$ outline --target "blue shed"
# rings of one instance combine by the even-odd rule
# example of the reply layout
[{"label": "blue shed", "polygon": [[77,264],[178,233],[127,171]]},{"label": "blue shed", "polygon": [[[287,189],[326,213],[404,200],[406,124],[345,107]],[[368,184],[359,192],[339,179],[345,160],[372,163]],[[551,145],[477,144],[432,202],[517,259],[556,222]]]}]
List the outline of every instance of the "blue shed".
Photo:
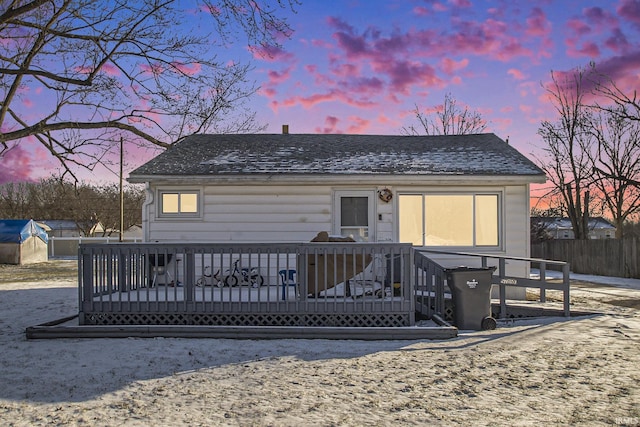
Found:
[{"label": "blue shed", "polygon": [[9,264],[26,264],[30,263],[43,262],[48,260],[48,254],[47,249],[48,237],[46,231],[33,220],[2,219],[0,222],[0,263]]}]

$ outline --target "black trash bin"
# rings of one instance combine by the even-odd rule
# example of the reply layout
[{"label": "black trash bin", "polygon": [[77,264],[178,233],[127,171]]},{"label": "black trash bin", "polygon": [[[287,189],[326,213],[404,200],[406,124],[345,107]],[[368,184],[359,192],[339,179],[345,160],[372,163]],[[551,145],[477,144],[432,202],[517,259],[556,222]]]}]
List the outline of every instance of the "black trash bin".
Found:
[{"label": "black trash bin", "polygon": [[454,308],[454,323],[459,329],[480,330],[488,330],[496,328],[496,322],[491,313],[491,297],[492,275],[497,267],[483,267],[475,268],[462,266],[457,268],[445,269],[448,284],[452,294],[452,300]]}]

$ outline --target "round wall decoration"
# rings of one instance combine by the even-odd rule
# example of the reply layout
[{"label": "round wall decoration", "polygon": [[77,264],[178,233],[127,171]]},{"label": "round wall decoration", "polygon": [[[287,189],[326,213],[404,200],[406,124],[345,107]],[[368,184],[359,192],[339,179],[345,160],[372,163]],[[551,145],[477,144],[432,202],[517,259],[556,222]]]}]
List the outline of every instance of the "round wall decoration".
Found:
[{"label": "round wall decoration", "polygon": [[390,202],[393,196],[393,194],[391,190],[387,188],[385,188],[378,191],[378,195],[380,199],[386,203]]}]

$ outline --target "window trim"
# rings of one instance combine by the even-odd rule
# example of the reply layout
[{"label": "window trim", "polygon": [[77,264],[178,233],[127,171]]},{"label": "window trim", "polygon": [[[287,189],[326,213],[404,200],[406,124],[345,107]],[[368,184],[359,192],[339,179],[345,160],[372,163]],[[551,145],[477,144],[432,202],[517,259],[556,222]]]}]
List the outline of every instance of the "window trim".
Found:
[{"label": "window trim", "polygon": [[[432,249],[445,250],[449,251],[454,250],[469,250],[500,251],[504,250],[505,229],[504,218],[504,191],[500,190],[487,190],[485,191],[398,191],[397,197],[396,212],[397,241],[400,241],[400,198],[403,196],[422,196],[422,206],[424,207],[424,200],[425,196],[455,196],[466,195],[473,196],[473,245],[469,246],[429,246],[425,245],[425,235],[423,229],[422,243],[421,247]],[[475,209],[476,203],[475,196],[479,196],[486,195],[497,196],[497,221],[498,219],[497,230],[498,234],[497,239],[497,245],[476,245],[476,220]],[[422,211],[422,223],[424,227],[425,213],[424,209]]]},{"label": "window trim", "polygon": [[[176,188],[164,187],[162,188],[158,188],[156,192],[157,207],[156,212],[156,219],[162,220],[164,219],[169,220],[173,219],[196,220],[203,218],[203,192],[201,188]],[[163,196],[166,194],[178,194],[180,198],[184,194],[195,194],[197,198],[197,202],[196,204],[197,208],[196,212],[185,212],[167,213],[163,212]]]}]

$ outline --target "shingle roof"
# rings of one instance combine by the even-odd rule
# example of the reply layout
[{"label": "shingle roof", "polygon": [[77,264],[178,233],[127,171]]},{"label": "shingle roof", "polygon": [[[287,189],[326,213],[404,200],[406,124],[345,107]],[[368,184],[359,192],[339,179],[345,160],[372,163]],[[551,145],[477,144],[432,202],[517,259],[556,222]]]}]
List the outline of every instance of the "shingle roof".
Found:
[{"label": "shingle roof", "polygon": [[140,181],[143,177],[164,176],[195,176],[275,174],[313,174],[440,175],[538,176],[544,175],[542,170],[511,146],[493,134],[437,136],[404,136],[336,134],[213,134],[209,135],[193,135],[176,144],[150,161],[130,173],[130,181]]},{"label": "shingle roof", "polygon": [[[573,227],[569,218],[565,217],[531,217],[531,224],[539,224],[550,230],[560,230],[564,229],[571,230]],[[590,230],[601,229],[615,229],[616,227],[603,217],[591,217],[588,221],[588,227]]]}]

